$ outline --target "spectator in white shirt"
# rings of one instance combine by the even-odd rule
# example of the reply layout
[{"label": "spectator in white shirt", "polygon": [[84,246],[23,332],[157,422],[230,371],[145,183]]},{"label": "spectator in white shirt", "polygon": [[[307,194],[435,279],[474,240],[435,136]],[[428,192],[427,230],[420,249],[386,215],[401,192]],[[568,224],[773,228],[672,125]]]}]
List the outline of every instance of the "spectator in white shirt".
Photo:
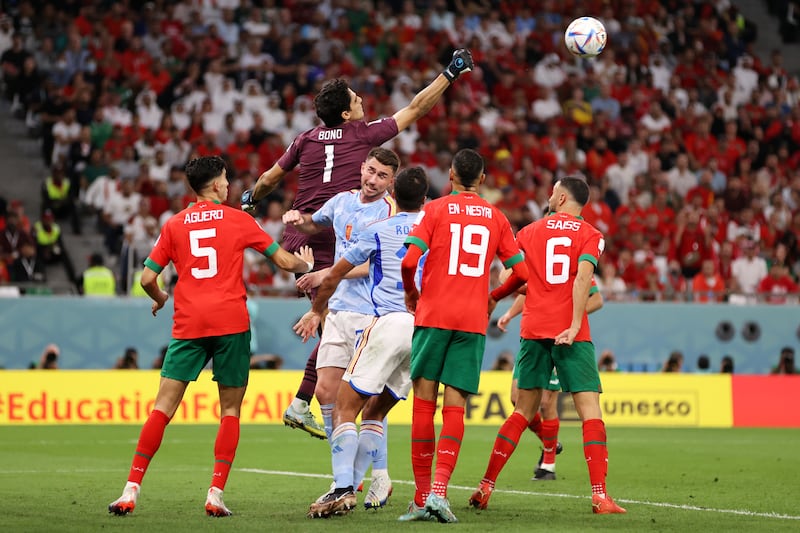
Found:
[{"label": "spectator in white shirt", "polygon": [[628,153],[624,151],[619,154],[617,161],[609,166],[606,171],[606,176],[608,180],[610,188],[615,191],[623,204],[627,204],[629,200],[629,193],[635,182],[636,174],[630,162]]},{"label": "spectator in white shirt", "polygon": [[181,130],[177,127],[172,127],[170,131],[170,138],[160,147],[164,152],[165,162],[171,166],[178,166],[182,167],[187,163],[188,157],[192,149],[191,144],[182,137]]},{"label": "spectator in white shirt", "polygon": [[666,173],[668,185],[670,190],[684,199],[689,191],[698,184],[696,175],[690,169],[688,156],[684,153],[680,153],[676,160],[676,165]]},{"label": "spectator in white shirt", "polygon": [[163,113],[162,109],[157,105],[155,93],[151,90],[146,90],[139,93],[136,99],[136,112],[139,117],[141,126],[154,131],[158,130],[160,126]]},{"label": "spectator in white shirt", "polygon": [[562,115],[562,107],[554,90],[549,87],[542,87],[540,97],[534,101],[531,108],[533,116],[538,122],[545,122],[552,118]]},{"label": "spectator in white shirt", "polygon": [[669,130],[671,126],[671,122],[668,116],[663,111],[661,105],[657,102],[652,102],[649,111],[640,119],[640,123],[647,131],[649,135],[649,142],[656,142],[660,137],[663,132]]},{"label": "spectator in white shirt", "polygon": [[119,256],[121,249],[121,240],[124,228],[132,217],[138,210],[141,199],[141,195],[134,190],[135,180],[131,179],[121,179],[119,183],[119,189],[116,193],[111,195],[103,209],[102,217],[105,236],[105,244],[110,255]]},{"label": "spectator in white shirt", "polygon": [[734,260],[731,266],[732,279],[734,283],[733,292],[743,296],[746,303],[754,303],[757,301],[756,294],[758,286],[762,279],[766,277],[768,273],[767,264],[766,260],[758,255],[759,249],[758,243],[748,238],[741,241],[741,245],[744,255]]},{"label": "spectator in white shirt", "polygon": [[72,143],[78,140],[80,135],[81,126],[76,120],[76,113],[74,108],[69,107],[63,114],[60,120],[55,123],[52,130],[54,141],[51,163],[58,163],[62,158],[66,159],[69,155],[69,151]]}]

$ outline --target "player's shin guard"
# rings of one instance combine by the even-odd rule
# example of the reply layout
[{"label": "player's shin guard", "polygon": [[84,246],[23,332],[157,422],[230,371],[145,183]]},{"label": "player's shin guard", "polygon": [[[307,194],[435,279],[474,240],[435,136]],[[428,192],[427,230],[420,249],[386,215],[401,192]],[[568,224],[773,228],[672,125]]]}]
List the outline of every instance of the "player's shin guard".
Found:
[{"label": "player's shin guard", "polygon": [[487,481],[493,487],[496,480],[499,474],[516,448],[522,434],[528,426],[528,422],[524,416],[518,412],[514,412],[505,422],[498,432],[483,481]]},{"label": "player's shin guard", "polygon": [[353,485],[355,488],[362,482],[365,474],[371,464],[373,469],[373,475],[376,469],[386,469],[385,457],[382,467],[377,465],[382,447],[385,451],[385,436],[383,432],[383,425],[381,421],[373,420],[362,420],[360,430],[358,436],[357,452],[355,458],[355,463]]},{"label": "player's shin guard", "polygon": [[153,410],[144,424],[141,431],[133,459],[128,479],[130,482],[141,484],[143,478],[151,460],[159,448],[162,441],[165,429],[170,420],[168,416],[163,412],[158,410]]},{"label": "player's shin guard", "polygon": [[600,419],[589,419],[584,421],[582,426],[583,434],[584,453],[588,468],[590,481],[593,494],[599,494],[605,497],[606,489],[606,482],[608,463],[608,455],[606,441],[606,433],[604,422]]},{"label": "player's shin guard", "polygon": [[423,400],[414,396],[413,403],[411,438],[411,460],[416,486],[414,501],[418,507],[424,507],[425,501],[431,490],[431,473],[435,449],[435,436],[434,417],[436,409],[435,401]]},{"label": "player's shin guard", "polygon": [[355,423],[347,422],[339,425],[332,433],[331,438],[332,466],[335,485],[338,488],[345,488],[350,486],[353,482],[353,472],[354,464],[359,444],[359,438]]},{"label": "player's shin guard", "polygon": [[543,448],[543,454],[542,463],[548,465],[555,464],[558,439],[558,434],[560,426],[560,422],[558,418],[543,420],[542,423],[541,437]]},{"label": "player's shin guard", "polygon": [[464,432],[464,407],[446,406],[442,409],[443,423],[437,446],[436,464],[432,492],[442,497],[446,497],[449,481],[457,461]]},{"label": "player's shin guard", "polygon": [[240,434],[240,421],[238,417],[234,416],[225,416],[221,420],[214,448],[215,462],[211,485],[223,491],[237,450]]}]

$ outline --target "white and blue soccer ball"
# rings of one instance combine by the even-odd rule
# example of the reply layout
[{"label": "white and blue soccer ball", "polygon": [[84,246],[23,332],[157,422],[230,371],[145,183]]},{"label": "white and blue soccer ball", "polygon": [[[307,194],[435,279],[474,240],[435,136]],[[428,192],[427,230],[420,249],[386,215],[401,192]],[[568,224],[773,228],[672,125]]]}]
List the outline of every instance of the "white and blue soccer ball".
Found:
[{"label": "white and blue soccer ball", "polygon": [[569,25],[565,33],[565,44],[570,53],[581,58],[590,58],[599,55],[605,47],[607,39],[607,34],[604,25],[597,19],[590,17],[581,17],[572,21]]}]

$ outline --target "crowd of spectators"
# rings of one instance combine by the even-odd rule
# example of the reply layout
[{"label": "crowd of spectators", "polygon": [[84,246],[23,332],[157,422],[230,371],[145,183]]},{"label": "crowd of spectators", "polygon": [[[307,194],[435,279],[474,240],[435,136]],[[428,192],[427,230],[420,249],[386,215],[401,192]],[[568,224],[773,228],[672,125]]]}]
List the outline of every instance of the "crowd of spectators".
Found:
[{"label": "crowd of spectators", "polygon": [[[800,269],[800,83],[784,69],[781,49],[760,58],[753,47],[758,32],[729,1],[613,0],[579,2],[546,0],[541,2],[472,0],[322,0],[197,0],[140,2],[46,2],[22,0],[0,17],[0,50],[5,94],[15,112],[41,140],[42,156],[51,170],[42,183],[43,215],[69,222],[73,233],[87,231],[80,222],[92,213],[114,263],[123,289],[157,236],[161,222],[191,201],[182,170],[189,157],[217,154],[229,159],[230,205],[274,162],[296,134],[317,124],[311,100],[323,81],[344,76],[363,99],[368,119],[392,115],[438,72],[456,47],[470,47],[477,66],[429,114],[390,143],[406,164],[426,167],[433,197],[448,193],[449,156],[461,148],[476,148],[487,161],[487,179],[481,194],[505,211],[516,229],[544,215],[553,181],[564,174],[582,173],[593,191],[583,216],[606,235],[606,248],[596,280],[607,299],[796,302]],[[608,48],[596,59],[571,58],[562,44],[563,30],[573,17],[595,14],[608,30]],[[258,219],[274,238],[281,235],[280,214],[291,205],[295,183],[292,173],[261,206]],[[251,255],[247,273],[253,292],[275,294],[293,290],[291,276],[269,270]]]}]

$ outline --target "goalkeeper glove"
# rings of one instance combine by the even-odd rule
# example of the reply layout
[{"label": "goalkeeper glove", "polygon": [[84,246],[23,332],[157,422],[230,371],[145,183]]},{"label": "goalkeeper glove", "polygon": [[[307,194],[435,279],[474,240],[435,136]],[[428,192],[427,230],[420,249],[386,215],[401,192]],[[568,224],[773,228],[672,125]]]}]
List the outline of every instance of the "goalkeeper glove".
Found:
[{"label": "goalkeeper glove", "polygon": [[474,66],[473,60],[470,51],[467,49],[458,49],[453,54],[451,61],[442,73],[451,83],[457,79],[462,73],[471,71]]},{"label": "goalkeeper glove", "polygon": [[249,213],[250,212],[254,211],[258,203],[253,197],[253,189],[249,189],[245,190],[241,197],[240,204],[241,202],[241,209]]}]

